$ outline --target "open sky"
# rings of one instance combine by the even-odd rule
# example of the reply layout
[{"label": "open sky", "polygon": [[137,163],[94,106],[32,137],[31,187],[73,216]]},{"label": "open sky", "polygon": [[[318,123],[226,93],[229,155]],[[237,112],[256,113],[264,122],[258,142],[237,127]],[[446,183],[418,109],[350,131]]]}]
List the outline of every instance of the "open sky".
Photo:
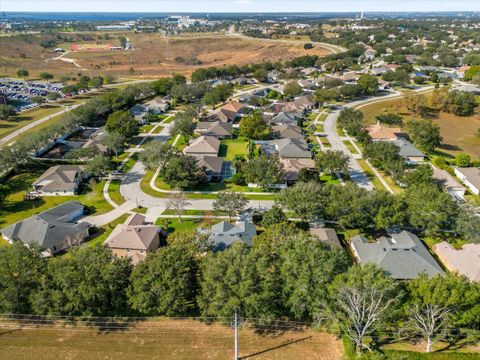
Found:
[{"label": "open sky", "polygon": [[365,11],[369,12],[408,11],[421,11],[425,12],[444,11],[480,11],[480,0],[0,0],[0,11],[51,12],[348,12]]}]

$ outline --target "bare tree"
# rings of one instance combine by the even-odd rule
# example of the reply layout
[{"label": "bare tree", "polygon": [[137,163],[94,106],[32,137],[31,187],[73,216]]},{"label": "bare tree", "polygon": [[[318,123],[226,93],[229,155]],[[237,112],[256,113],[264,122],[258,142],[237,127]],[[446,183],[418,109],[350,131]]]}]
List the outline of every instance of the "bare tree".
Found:
[{"label": "bare tree", "polygon": [[437,341],[445,329],[446,320],[451,312],[451,308],[447,306],[442,306],[430,304],[416,304],[411,312],[411,321],[414,326],[422,335],[426,340],[426,352],[429,353],[433,344]]},{"label": "bare tree", "polygon": [[179,219],[180,222],[182,222],[182,218],[181,217],[184,210],[186,206],[191,205],[191,203],[190,203],[186,200],[185,195],[183,192],[173,194],[168,200],[167,203],[167,209],[173,209],[177,215]]},{"label": "bare tree", "polygon": [[355,343],[356,353],[360,353],[364,349],[371,351],[370,347],[363,342],[364,338],[380,327],[385,319],[387,311],[393,307],[399,296],[395,283],[391,279],[386,278],[382,270],[372,265],[353,266],[346,273],[342,274],[335,279],[334,283],[329,286],[329,300],[324,303],[322,315],[333,321],[339,328],[342,333]]}]

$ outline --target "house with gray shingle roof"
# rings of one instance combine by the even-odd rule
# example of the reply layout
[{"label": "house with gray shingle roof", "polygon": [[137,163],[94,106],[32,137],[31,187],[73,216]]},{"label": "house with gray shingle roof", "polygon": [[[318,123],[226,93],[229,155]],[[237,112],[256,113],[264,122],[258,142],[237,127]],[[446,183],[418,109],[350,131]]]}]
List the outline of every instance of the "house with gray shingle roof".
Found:
[{"label": "house with gray shingle roof", "polygon": [[84,214],[84,207],[79,201],[70,201],[13,224],[0,230],[0,232],[8,242],[21,241],[25,244],[31,246],[37,246],[48,254],[54,254],[67,249],[82,242],[89,234],[89,224],[82,222],[78,223],[75,221]]},{"label": "house with gray shingle roof", "polygon": [[278,138],[293,138],[301,139],[305,138],[300,127],[296,125],[290,124],[287,124],[283,125],[276,125],[272,128],[274,135]]},{"label": "house with gray shingle roof", "polygon": [[234,224],[226,221],[223,221],[212,226],[210,230],[200,229],[200,233],[209,234],[209,239],[214,251],[223,251],[237,241],[242,241],[250,245],[254,236],[256,236],[256,226],[251,222],[243,221],[239,221]]},{"label": "house with gray shingle roof", "polygon": [[197,127],[195,132],[202,135],[211,136],[221,139],[224,138],[232,138],[232,124],[227,122],[215,121],[213,122],[201,122],[197,123]]},{"label": "house with gray shingle roof", "polygon": [[404,158],[406,162],[410,163],[414,163],[423,162],[425,159],[426,155],[418,149],[410,142],[408,140],[401,138],[392,141],[392,143],[399,147],[399,155]]},{"label": "house with gray shingle roof", "polygon": [[444,273],[442,269],[416,235],[404,230],[400,232],[392,232],[385,236],[380,237],[374,242],[369,242],[367,238],[361,235],[352,237],[350,241],[350,246],[355,257],[360,264],[371,263],[375,264],[384,269],[391,278],[396,279],[416,279],[422,272],[430,277]]},{"label": "house with gray shingle roof", "polygon": [[308,147],[308,145],[304,139],[286,138],[288,139],[279,139],[270,141],[270,144],[274,146],[276,151],[281,159],[303,159],[310,159],[312,156],[312,154]]}]

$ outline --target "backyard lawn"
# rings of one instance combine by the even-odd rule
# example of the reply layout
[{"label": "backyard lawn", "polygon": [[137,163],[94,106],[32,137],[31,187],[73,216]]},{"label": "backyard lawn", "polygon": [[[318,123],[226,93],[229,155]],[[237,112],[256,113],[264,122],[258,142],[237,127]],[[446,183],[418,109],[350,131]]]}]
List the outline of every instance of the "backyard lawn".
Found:
[{"label": "backyard lawn", "polygon": [[219,156],[224,158],[225,160],[230,161],[234,159],[235,155],[242,155],[246,157],[248,154],[248,141],[236,139],[226,139],[221,141],[221,144],[219,152]]},{"label": "backyard lawn", "polygon": [[97,183],[93,189],[76,196],[49,196],[43,197],[37,200],[24,200],[23,197],[31,189],[31,185],[43,171],[39,170],[27,173],[23,172],[9,178],[5,183],[9,187],[9,191],[5,200],[0,203],[0,227],[4,227],[23,219],[51,208],[71,200],[77,200],[87,207],[86,212],[100,214],[113,210],[103,197],[102,190],[105,182]]}]

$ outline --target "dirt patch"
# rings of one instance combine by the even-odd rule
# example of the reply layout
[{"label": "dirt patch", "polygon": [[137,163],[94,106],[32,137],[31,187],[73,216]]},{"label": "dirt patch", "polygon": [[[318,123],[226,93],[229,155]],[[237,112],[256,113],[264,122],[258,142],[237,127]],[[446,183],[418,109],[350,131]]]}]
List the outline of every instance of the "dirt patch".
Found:
[{"label": "dirt patch", "polygon": [[[134,77],[158,77],[167,76],[173,73],[191,74],[196,68],[213,66],[240,65],[265,61],[273,61],[288,60],[297,56],[308,54],[315,54],[321,56],[328,55],[330,51],[318,45],[309,50],[304,50],[302,41],[296,43],[279,41],[275,43],[259,39],[234,37],[214,34],[200,34],[187,36],[165,37],[158,33],[116,33],[111,35],[112,39],[107,43],[117,43],[119,37],[124,36],[128,37],[134,49],[127,51],[97,51],[68,53],[68,58],[74,59],[79,65],[81,69],[70,63],[53,59],[59,55],[54,53],[53,48],[45,49],[41,47],[42,35],[32,35],[27,38],[13,37],[0,38],[0,47],[3,51],[0,55],[0,73],[7,75],[12,75],[20,68],[25,68],[34,76],[43,71],[51,72],[56,75],[66,74],[77,76],[79,72],[91,75],[111,74],[116,77],[131,75],[130,69],[134,68]],[[78,47],[91,47],[92,41],[84,42],[74,41]],[[106,35],[98,33],[84,34],[94,38]]]}]

